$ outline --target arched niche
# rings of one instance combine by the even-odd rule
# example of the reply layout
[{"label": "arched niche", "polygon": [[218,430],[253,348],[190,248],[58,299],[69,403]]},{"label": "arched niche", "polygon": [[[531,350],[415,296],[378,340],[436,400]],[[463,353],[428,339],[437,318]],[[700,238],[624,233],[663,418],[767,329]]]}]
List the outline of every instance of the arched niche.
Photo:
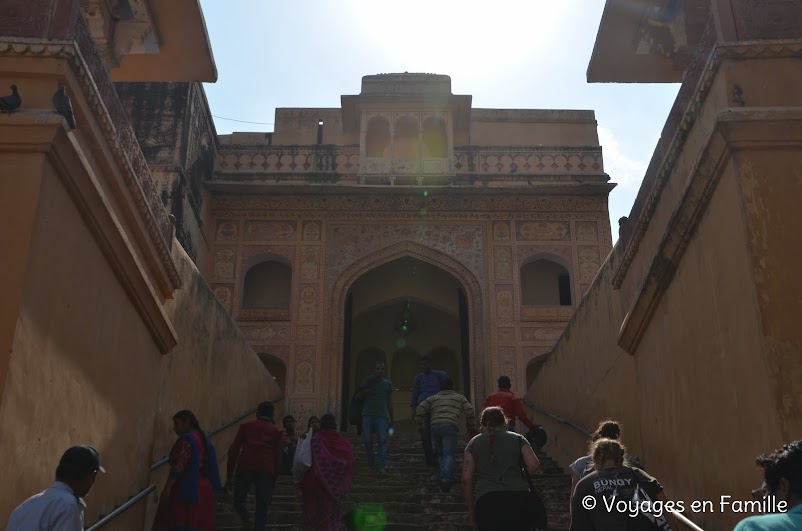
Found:
[{"label": "arched niche", "polygon": [[424,120],[422,137],[423,147],[423,158],[447,158],[448,154],[446,123],[443,118],[436,116],[430,116]]},{"label": "arched niche", "polygon": [[393,140],[394,159],[416,159],[420,157],[419,142],[419,127],[418,122],[413,116],[404,116],[395,121],[395,130]]},{"label": "arched niche", "polygon": [[521,297],[524,306],[571,306],[573,302],[571,275],[567,267],[552,257],[536,257],[523,264],[520,271]]},{"label": "arched niche", "polygon": [[286,392],[286,379],[287,373],[286,366],[282,360],[269,354],[264,353],[260,353],[259,358],[278,385],[282,392]]},{"label": "arched niche", "polygon": [[390,153],[391,136],[389,123],[386,118],[379,116],[375,116],[368,121],[367,127],[365,148],[367,157],[384,158],[390,158]]},{"label": "arched niche", "polygon": [[248,269],[244,277],[242,299],[242,309],[290,309],[292,278],[292,269],[290,265],[276,259],[268,259],[255,264]]}]

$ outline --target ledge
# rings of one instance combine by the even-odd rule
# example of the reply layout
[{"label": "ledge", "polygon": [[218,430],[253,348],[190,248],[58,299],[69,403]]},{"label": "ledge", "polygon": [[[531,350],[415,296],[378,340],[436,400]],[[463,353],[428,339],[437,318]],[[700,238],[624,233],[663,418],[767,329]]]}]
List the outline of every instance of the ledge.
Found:
[{"label": "ledge", "polygon": [[107,195],[98,175],[90,163],[75,133],[67,130],[63,118],[55,113],[43,110],[18,112],[0,118],[0,150],[16,152],[40,152],[45,154],[67,189],[101,250],[119,279],[120,283],[149,330],[153,339],[162,353],[168,353],[177,343],[177,335],[163,307],[162,299],[153,283],[147,266],[143,264],[118,212],[113,208],[114,200]]},{"label": "ledge", "polygon": [[667,231],[661,241],[650,267],[622,324],[618,339],[619,346],[631,354],[635,353],[660,301],[670,284],[687,247],[704,215],[725,164],[735,152],[745,149],[766,149],[774,146],[786,148],[802,149],[802,108],[781,107],[777,108],[725,108],[718,114],[715,129],[697,162],[691,172],[692,176],[675,211],[668,222]]}]

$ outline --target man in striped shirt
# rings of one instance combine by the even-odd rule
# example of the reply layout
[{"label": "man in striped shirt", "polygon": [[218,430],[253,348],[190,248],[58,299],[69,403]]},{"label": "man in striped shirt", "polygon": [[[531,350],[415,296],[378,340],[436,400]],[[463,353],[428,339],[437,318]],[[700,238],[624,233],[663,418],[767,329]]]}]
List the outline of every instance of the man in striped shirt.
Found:
[{"label": "man in striped shirt", "polygon": [[415,418],[420,430],[424,430],[424,418],[429,412],[431,416],[431,427],[432,441],[439,450],[440,483],[441,491],[448,492],[454,480],[454,474],[456,466],[455,455],[459,430],[458,425],[460,417],[464,414],[466,421],[466,428],[468,432],[475,431],[475,417],[473,405],[462,395],[454,391],[453,381],[449,378],[445,378],[440,385],[440,392],[429,397],[417,406]]}]

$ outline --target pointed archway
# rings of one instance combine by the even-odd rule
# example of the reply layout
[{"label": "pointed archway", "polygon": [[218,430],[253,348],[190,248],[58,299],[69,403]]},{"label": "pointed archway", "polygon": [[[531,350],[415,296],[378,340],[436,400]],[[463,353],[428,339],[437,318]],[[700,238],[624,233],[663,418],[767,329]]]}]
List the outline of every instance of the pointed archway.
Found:
[{"label": "pointed archway", "polygon": [[[459,296],[456,304],[461,336],[459,354],[463,361],[467,377],[463,379],[462,391],[471,397],[484,392],[489,377],[487,373],[491,366],[484,358],[487,321],[484,317],[482,288],[475,275],[456,259],[443,253],[413,242],[404,241],[377,251],[355,261],[341,273],[332,286],[331,298],[333,310],[326,337],[331,338],[328,346],[329,358],[327,368],[332,376],[337,375],[336,384],[330,387],[326,399],[330,410],[335,410],[345,415],[352,382],[345,382],[344,373],[352,371],[349,357],[343,352],[351,349],[350,322],[353,301],[349,296],[354,283],[365,274],[381,266],[403,258],[409,258],[433,266],[451,276],[459,287]],[[345,333],[348,322],[349,334]],[[345,366],[349,367],[349,371],[343,371]],[[346,306],[349,312],[346,316]]]}]

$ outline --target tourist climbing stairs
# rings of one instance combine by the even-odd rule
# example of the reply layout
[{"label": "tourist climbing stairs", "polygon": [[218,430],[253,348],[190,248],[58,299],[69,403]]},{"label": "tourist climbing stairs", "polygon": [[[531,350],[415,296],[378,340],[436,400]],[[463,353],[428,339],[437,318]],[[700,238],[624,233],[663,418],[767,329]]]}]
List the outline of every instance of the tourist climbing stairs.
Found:
[{"label": "tourist climbing stairs", "polygon": [[[357,467],[351,491],[345,501],[345,511],[354,510],[365,524],[361,529],[393,531],[397,530],[438,531],[467,530],[472,529],[459,482],[465,439],[460,440],[457,455],[457,481],[448,494],[440,491],[438,469],[424,465],[420,439],[416,432],[388,436],[388,465],[385,475],[380,477],[368,467],[364,447],[355,434],[348,435],[356,450]],[[546,506],[549,516],[549,530],[568,530],[570,522],[569,509],[570,479],[555,462],[542,452],[538,452],[542,470],[532,479]],[[289,476],[281,476],[277,483],[268,515],[268,530],[302,530],[301,496]],[[216,531],[240,531],[242,527],[239,517],[233,512],[230,493],[218,498]],[[252,511],[253,499],[252,492],[248,502]]]}]

